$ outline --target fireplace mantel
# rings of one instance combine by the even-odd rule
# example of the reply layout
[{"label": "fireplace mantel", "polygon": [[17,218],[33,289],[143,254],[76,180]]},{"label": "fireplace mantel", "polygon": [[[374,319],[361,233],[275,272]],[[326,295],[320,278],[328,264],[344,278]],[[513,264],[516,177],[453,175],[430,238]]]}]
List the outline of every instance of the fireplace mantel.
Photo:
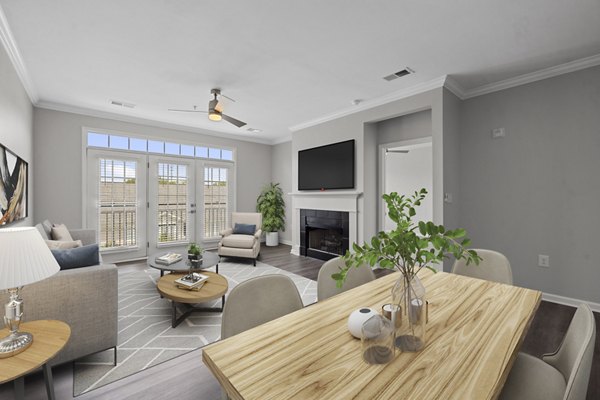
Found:
[{"label": "fireplace mantel", "polygon": [[356,198],[360,197],[364,192],[352,191],[348,192],[328,191],[315,191],[313,192],[296,192],[288,193],[291,197],[300,196],[305,196],[310,197],[315,196],[317,197],[324,196],[349,197]]}]

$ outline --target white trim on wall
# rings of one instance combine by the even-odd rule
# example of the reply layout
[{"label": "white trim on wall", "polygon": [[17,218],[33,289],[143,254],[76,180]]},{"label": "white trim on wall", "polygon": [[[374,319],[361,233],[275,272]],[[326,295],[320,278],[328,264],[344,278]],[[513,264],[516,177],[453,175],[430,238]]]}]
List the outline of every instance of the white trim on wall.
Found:
[{"label": "white trim on wall", "polygon": [[573,298],[557,295],[549,293],[543,292],[542,295],[542,299],[546,301],[564,305],[573,307],[577,307],[583,303],[589,305],[592,310],[596,312],[600,313],[600,303],[590,302],[592,301],[581,300]]},{"label": "white trim on wall", "polygon": [[34,106],[39,101],[39,97],[37,92],[24,63],[22,57],[10,28],[4,12],[0,5],[0,41],[3,45],[12,63],[31,102]]}]

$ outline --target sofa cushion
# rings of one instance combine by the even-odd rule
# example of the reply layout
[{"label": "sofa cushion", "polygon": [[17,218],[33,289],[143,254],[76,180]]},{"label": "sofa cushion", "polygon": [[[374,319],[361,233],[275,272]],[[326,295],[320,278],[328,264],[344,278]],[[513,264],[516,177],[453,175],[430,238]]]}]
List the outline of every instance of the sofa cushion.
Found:
[{"label": "sofa cushion", "polygon": [[49,240],[50,238],[46,232],[42,224],[36,224],[35,227],[38,231],[44,240]]},{"label": "sofa cushion", "polygon": [[252,224],[247,224],[235,223],[234,229],[233,230],[233,234],[251,235],[255,235],[254,234],[256,230],[256,225]]},{"label": "sofa cushion", "polygon": [[61,270],[71,269],[96,265],[100,264],[99,255],[99,248],[97,244],[84,246],[70,249],[61,249],[51,250],[59,265]]},{"label": "sofa cushion", "polygon": [[53,224],[48,220],[44,220],[41,224],[49,240],[50,239],[52,238],[52,228]]},{"label": "sofa cushion", "polygon": [[67,228],[64,224],[56,224],[51,228],[52,236],[52,240],[63,241],[73,241],[73,239],[69,232]]},{"label": "sofa cushion", "polygon": [[46,243],[51,250],[62,249],[70,249],[80,247],[84,246],[81,240],[67,241],[46,240]]},{"label": "sofa cushion", "polygon": [[250,235],[237,234],[233,234],[223,238],[221,244],[226,247],[241,248],[247,249],[251,249],[254,245],[256,238]]}]

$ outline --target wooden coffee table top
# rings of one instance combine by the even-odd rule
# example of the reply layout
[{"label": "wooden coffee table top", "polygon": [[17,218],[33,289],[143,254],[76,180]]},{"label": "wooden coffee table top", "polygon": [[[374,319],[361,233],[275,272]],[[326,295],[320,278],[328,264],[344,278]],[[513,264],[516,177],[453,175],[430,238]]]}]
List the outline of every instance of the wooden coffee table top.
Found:
[{"label": "wooden coffee table top", "polygon": [[[14,356],[0,360],[0,384],[16,379],[32,371],[46,363],[56,355],[66,344],[70,338],[71,330],[68,324],[61,321],[53,320],[38,320],[34,321],[22,323],[19,332],[27,332],[33,335],[33,341],[30,347],[24,351]],[[0,338],[6,337],[9,333],[6,328],[0,331]]]},{"label": "wooden coffee table top", "polygon": [[192,304],[213,300],[221,297],[228,291],[228,282],[226,278],[221,275],[208,271],[202,271],[201,274],[210,276],[199,291],[180,289],[176,287],[174,281],[185,275],[178,273],[171,273],[160,278],[157,284],[157,291],[163,296],[176,302]]}]

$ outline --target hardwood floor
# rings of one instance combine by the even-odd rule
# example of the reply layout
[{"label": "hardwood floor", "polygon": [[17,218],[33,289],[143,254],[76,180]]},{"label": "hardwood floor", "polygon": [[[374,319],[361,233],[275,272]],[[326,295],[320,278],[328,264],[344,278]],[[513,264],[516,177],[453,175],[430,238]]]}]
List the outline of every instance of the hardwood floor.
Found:
[{"label": "hardwood floor", "polygon": [[[173,399],[184,400],[188,399],[213,400],[220,399],[220,388],[218,383],[201,361],[201,348],[154,367],[77,397],[78,400],[96,400]],[[542,302],[522,347],[522,351],[538,356],[556,349],[564,336],[575,310],[574,308],[553,303]],[[323,261],[290,255],[290,246],[282,245],[275,248],[262,247],[260,261],[286,270],[316,281],[319,268]],[[56,400],[73,399],[73,375],[71,363],[53,368]],[[600,399],[600,335],[597,338],[587,400]],[[42,372],[27,376],[25,386],[26,392],[24,397],[28,400],[46,400],[46,395]],[[14,398],[11,382],[0,386],[0,400],[10,400]],[[600,331],[600,315],[596,314],[597,331]],[[376,276],[384,275],[387,271],[379,271]],[[131,264],[126,267],[141,267]]]}]

